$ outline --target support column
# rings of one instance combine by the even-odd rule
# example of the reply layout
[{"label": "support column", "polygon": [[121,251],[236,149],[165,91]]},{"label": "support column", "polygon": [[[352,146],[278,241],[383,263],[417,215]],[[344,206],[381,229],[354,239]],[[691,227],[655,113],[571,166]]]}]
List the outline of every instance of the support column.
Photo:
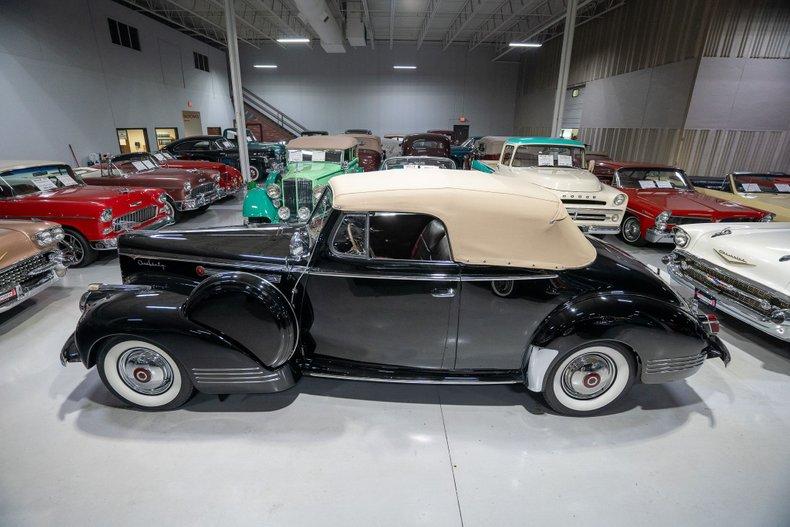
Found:
[{"label": "support column", "polygon": [[250,182],[250,167],[246,131],[246,126],[239,58],[234,0],[224,0],[224,13],[226,25],[226,36],[230,68],[231,82],[238,146],[240,167],[245,182]]},{"label": "support column", "polygon": [[567,13],[565,19],[560,65],[559,66],[559,75],[555,97],[551,136],[558,137],[561,132],[562,117],[564,109],[565,98],[565,94],[568,82],[571,57],[576,19],[578,0],[567,0]]}]

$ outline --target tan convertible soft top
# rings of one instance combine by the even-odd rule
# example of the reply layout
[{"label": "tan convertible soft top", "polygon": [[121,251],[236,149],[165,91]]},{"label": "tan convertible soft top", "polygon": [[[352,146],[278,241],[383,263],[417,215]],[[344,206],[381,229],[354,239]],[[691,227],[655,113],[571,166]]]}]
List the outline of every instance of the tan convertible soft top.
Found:
[{"label": "tan convertible soft top", "polygon": [[570,218],[559,199],[552,193],[517,177],[456,170],[426,168],[420,169],[404,168],[394,177],[387,171],[336,176],[330,181],[335,209],[353,212],[405,212],[429,214],[441,219],[446,227],[454,260],[458,263],[558,270],[585,267],[595,259],[597,252]]},{"label": "tan convertible soft top", "polygon": [[318,135],[314,136],[303,136],[295,138],[288,142],[287,149],[324,149],[328,150],[332,149],[341,150],[357,146],[358,142],[354,136],[346,135]]},{"label": "tan convertible soft top", "polygon": [[357,139],[359,146],[359,148],[373,150],[378,152],[382,152],[382,146],[381,139],[377,136],[373,135],[361,134],[348,134]]}]

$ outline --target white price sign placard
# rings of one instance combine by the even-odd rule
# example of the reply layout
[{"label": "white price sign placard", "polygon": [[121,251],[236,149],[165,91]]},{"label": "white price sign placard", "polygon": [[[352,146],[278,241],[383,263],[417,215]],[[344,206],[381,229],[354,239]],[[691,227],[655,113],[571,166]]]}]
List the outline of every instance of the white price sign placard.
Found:
[{"label": "white price sign placard", "polygon": [[303,155],[302,151],[298,150],[290,151],[289,149],[288,154],[288,161],[291,162],[301,162],[303,159]]},{"label": "white price sign placard", "polygon": [[656,188],[656,182],[651,180],[639,180],[639,184],[642,189]]},{"label": "white price sign placard", "polygon": [[554,156],[551,154],[539,154],[538,157],[538,165],[541,166],[554,166]]},{"label": "white price sign placard", "polygon": [[142,161],[146,168],[151,169],[155,169],[156,167],[156,165],[150,160],[147,159]]},{"label": "white price sign placard", "polygon": [[135,168],[136,170],[141,171],[146,170],[146,167],[144,163],[140,161],[133,161],[132,164]]},{"label": "white price sign placard", "polygon": [[325,151],[320,150],[318,151],[313,151],[312,154],[312,161],[324,162],[326,154]]},{"label": "white price sign placard", "polygon": [[743,183],[743,188],[745,192],[760,192],[762,191],[759,185],[760,184],[752,183]]},{"label": "white price sign placard", "polygon": [[37,177],[32,177],[31,181],[38,189],[42,191],[53,190],[57,188],[55,184],[46,176],[39,176]]},{"label": "white price sign placard", "polygon": [[557,162],[558,166],[569,167],[573,167],[572,158],[570,155],[558,155],[557,158]]},{"label": "white price sign placard", "polygon": [[66,174],[58,174],[60,175],[56,175],[57,179],[65,186],[74,186],[78,184],[70,175]]},{"label": "white price sign placard", "polygon": [[158,161],[165,161],[165,159],[166,159],[164,155],[160,153],[155,153],[154,156]]},{"label": "white price sign placard", "polygon": [[672,188],[672,186],[671,182],[667,181],[656,181],[656,186],[659,188]]},{"label": "white price sign placard", "polygon": [[790,184],[784,183],[776,183],[775,186],[778,191],[782,193],[789,193],[790,191]]}]

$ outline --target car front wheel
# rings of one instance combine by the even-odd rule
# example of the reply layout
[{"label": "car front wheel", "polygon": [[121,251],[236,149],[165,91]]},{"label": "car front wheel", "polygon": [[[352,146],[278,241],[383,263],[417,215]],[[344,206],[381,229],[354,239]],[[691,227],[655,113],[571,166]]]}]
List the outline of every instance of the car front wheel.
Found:
[{"label": "car front wheel", "polygon": [[88,265],[96,260],[98,256],[98,252],[93,248],[85,237],[77,231],[68,228],[64,230],[64,237],[59,243],[59,247],[68,266],[76,268],[83,267]]},{"label": "car front wheel", "polygon": [[632,385],[636,376],[637,368],[633,355],[627,350],[611,343],[588,345],[567,354],[551,368],[546,378],[544,396],[550,407],[559,413],[576,416],[594,415],[602,412],[620,400]]},{"label": "car front wheel", "polygon": [[625,218],[621,227],[621,237],[628,244],[636,246],[642,246],[646,243],[641,234],[641,224],[639,219],[630,215]]},{"label": "car front wheel", "polygon": [[97,362],[97,368],[104,384],[114,395],[129,405],[142,410],[166,410],[176,408],[185,403],[194,394],[194,388],[184,369],[163,349],[147,341],[126,339],[112,341],[101,353]]}]

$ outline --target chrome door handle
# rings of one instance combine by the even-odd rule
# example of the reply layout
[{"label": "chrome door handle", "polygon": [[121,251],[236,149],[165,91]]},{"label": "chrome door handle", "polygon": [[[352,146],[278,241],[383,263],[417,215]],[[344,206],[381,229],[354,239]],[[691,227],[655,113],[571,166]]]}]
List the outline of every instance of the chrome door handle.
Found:
[{"label": "chrome door handle", "polygon": [[439,288],[435,288],[431,290],[431,295],[436,298],[449,298],[455,296],[455,288],[445,288],[447,289]]}]

